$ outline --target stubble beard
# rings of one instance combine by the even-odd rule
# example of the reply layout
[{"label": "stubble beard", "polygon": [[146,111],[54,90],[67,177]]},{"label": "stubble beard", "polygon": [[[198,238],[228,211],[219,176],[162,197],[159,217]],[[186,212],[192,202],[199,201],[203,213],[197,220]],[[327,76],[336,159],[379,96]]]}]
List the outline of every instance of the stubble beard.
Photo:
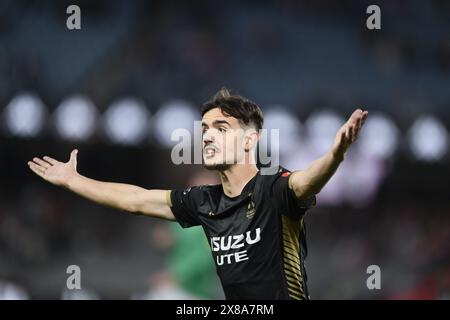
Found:
[{"label": "stubble beard", "polygon": [[213,164],[204,164],[204,168],[211,171],[225,171],[230,169],[233,165],[234,164],[220,163],[215,163]]}]

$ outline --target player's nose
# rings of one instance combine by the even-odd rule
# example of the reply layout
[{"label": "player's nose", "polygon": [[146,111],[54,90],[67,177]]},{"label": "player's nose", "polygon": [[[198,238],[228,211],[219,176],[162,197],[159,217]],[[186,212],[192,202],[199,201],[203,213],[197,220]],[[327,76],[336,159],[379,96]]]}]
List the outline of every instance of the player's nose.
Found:
[{"label": "player's nose", "polygon": [[209,143],[214,142],[214,137],[211,132],[211,130],[206,131],[203,135],[203,141],[205,146]]}]

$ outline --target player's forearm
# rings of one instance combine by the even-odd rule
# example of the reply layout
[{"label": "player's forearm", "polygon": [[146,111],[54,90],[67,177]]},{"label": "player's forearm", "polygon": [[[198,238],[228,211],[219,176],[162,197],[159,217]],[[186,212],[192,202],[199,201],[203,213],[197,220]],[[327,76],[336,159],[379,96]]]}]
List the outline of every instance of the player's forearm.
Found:
[{"label": "player's forearm", "polygon": [[76,174],[67,181],[66,187],[71,191],[83,197],[100,204],[121,210],[127,211],[132,213],[136,213],[136,207],[132,199],[138,194],[146,189],[133,185],[121,183],[105,182],[96,180],[77,174]]},{"label": "player's forearm", "polygon": [[342,156],[337,155],[330,151],[320,158],[314,161],[306,170],[294,172],[291,178],[291,187],[298,198],[306,198],[318,194],[326,184],[332,177],[343,160]]}]

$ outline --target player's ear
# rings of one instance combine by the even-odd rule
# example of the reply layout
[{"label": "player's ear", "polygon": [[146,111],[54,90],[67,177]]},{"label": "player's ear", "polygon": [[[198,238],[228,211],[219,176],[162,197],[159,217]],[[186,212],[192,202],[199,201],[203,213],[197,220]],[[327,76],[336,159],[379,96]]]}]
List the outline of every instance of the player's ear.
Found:
[{"label": "player's ear", "polygon": [[251,128],[246,130],[244,138],[244,148],[246,152],[247,152],[253,149],[256,145],[259,139],[259,135],[257,131],[255,129]]}]

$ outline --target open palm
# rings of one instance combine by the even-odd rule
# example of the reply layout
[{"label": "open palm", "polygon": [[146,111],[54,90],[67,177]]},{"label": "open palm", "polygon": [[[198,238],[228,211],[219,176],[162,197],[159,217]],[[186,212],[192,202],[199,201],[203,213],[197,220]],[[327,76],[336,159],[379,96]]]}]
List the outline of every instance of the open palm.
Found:
[{"label": "open palm", "polygon": [[356,109],[352,114],[348,121],[340,128],[336,135],[332,150],[334,155],[343,158],[345,153],[351,144],[357,139],[359,132],[365,121],[368,115],[368,111],[364,111],[360,109]]},{"label": "open palm", "polygon": [[75,176],[77,173],[77,154],[79,150],[75,149],[71,152],[69,161],[64,163],[47,156],[45,156],[41,159],[36,157],[31,161],[28,162],[29,168],[36,174],[41,177],[45,180],[53,184],[60,186],[66,186],[71,177]]}]

